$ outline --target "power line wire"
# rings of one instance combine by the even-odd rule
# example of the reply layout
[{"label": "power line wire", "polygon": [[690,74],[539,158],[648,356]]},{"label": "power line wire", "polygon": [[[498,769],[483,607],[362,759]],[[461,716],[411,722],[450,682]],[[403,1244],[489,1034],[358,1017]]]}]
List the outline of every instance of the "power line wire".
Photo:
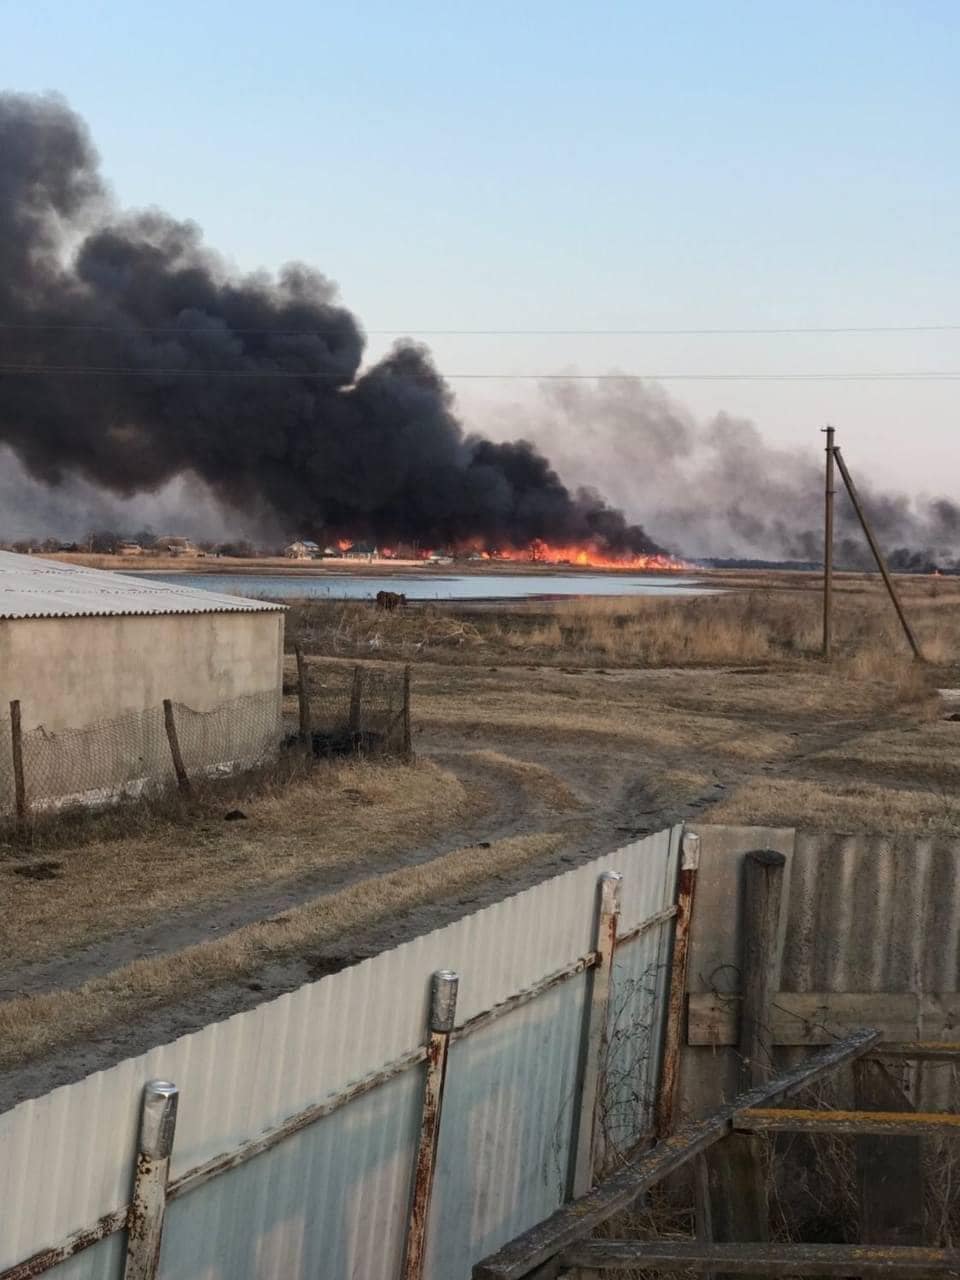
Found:
[{"label": "power line wire", "polygon": [[[846,334],[873,335],[909,333],[960,332],[960,323],[885,326],[783,327],[726,328],[722,327],[679,328],[558,328],[550,329],[502,328],[480,329],[458,328],[363,328],[364,334],[376,336],[414,335],[427,337],[444,336],[740,336],[841,335]],[[51,332],[86,332],[124,335],[161,334],[172,335],[205,334],[216,337],[225,334],[285,336],[322,336],[328,331],[318,328],[293,329],[199,326],[125,326],[66,324],[36,324],[0,322],[0,330],[38,333]]]},{"label": "power line wire", "polygon": [[[595,381],[940,381],[960,380],[960,370],[860,372],[708,373],[540,373],[456,372],[435,374],[444,380]],[[349,386],[342,374],[317,371],[169,368],[139,368],[51,365],[0,365],[0,375],[44,376],[54,374],[129,377],[148,377],[161,376],[331,380]],[[416,376],[404,372],[401,377],[416,381]],[[432,374],[424,374],[422,381],[432,381]]]}]

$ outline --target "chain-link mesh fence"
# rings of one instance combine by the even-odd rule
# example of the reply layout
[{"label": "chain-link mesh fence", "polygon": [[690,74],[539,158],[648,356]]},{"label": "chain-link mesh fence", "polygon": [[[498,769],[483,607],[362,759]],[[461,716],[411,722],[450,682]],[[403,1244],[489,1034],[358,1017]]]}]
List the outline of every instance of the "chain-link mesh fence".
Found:
[{"label": "chain-link mesh fence", "polygon": [[[42,725],[21,734],[24,791],[28,811],[57,809],[74,805],[95,805],[142,794],[147,789],[175,783],[173,760],[162,707],[154,707],[113,719],[96,722],[83,728],[49,731]],[[243,696],[209,711],[199,712],[181,703],[173,703],[173,719],[186,772],[190,777],[215,776],[252,768],[270,759],[278,748],[281,732],[281,713],[276,690]],[[0,719],[0,812],[11,815],[15,810],[15,777],[11,719]]]},{"label": "chain-link mesh fence", "polygon": [[[325,668],[321,676],[304,663],[303,668],[306,679],[307,706],[304,710],[315,753],[322,756],[355,753],[406,757],[410,754],[409,683],[409,667],[374,668],[366,666]],[[290,733],[300,733],[301,723],[299,715],[287,722]]]}]

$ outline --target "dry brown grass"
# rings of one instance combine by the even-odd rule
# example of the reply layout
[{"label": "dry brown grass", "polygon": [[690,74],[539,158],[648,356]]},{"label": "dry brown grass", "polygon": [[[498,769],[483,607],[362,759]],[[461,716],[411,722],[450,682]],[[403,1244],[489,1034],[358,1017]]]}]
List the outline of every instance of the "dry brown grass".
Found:
[{"label": "dry brown grass", "polygon": [[[455,775],[425,761],[412,766],[345,763],[319,764],[300,778],[242,799],[246,821],[224,822],[223,815],[230,805],[210,803],[184,825],[160,822],[136,834],[109,838],[112,823],[122,822],[122,814],[101,815],[109,837],[59,844],[54,854],[44,849],[41,861],[56,867],[55,878],[35,880],[20,873],[38,862],[37,851],[11,850],[0,864],[0,953],[6,960],[35,960],[110,933],[154,920],[180,908],[231,897],[320,868],[364,863],[375,869],[378,861],[405,847],[422,845],[479,808],[479,795],[469,793]],[[93,818],[87,834],[97,828]]]},{"label": "dry brown grass", "polygon": [[72,989],[15,999],[0,1004],[0,1067],[4,1068],[142,1016],[145,1011],[183,1000],[216,985],[256,973],[265,963],[303,954],[324,943],[354,937],[359,940],[372,925],[399,917],[421,904],[455,896],[488,882],[490,878],[548,857],[559,848],[563,837],[550,832],[499,840],[487,847],[473,846],[459,849],[431,862],[377,876],[279,916],[260,921],[214,941],[202,943],[165,956],[141,960]]},{"label": "dry brown grass", "polygon": [[504,774],[510,785],[516,785],[528,796],[548,805],[555,812],[581,809],[584,805],[572,788],[547,767],[534,762],[517,758],[498,751],[485,749],[464,754],[464,762],[469,766],[472,760],[480,763],[485,769]]},{"label": "dry brown grass", "polygon": [[856,832],[882,835],[890,833],[956,835],[960,828],[960,796],[942,788],[910,789],[879,785],[867,781],[841,782],[784,778],[761,777],[745,779],[732,795],[707,811],[703,821],[726,824],[791,827],[834,832]]},{"label": "dry brown grass", "polygon": [[[496,606],[424,605],[385,615],[366,602],[301,601],[292,613],[290,630],[301,635],[310,649],[332,655],[427,657],[438,660],[598,664],[615,667],[790,663],[818,657],[821,634],[821,605],[817,592],[797,587],[795,578],[790,586],[767,584],[755,589],[695,597],[606,597]],[[856,675],[888,669],[891,662],[909,661],[909,650],[886,598],[875,584],[860,577],[838,583],[835,623],[836,649],[841,660],[857,662]],[[905,587],[909,611],[929,660],[937,664],[960,658],[960,587],[951,580],[943,595],[931,596]]]}]

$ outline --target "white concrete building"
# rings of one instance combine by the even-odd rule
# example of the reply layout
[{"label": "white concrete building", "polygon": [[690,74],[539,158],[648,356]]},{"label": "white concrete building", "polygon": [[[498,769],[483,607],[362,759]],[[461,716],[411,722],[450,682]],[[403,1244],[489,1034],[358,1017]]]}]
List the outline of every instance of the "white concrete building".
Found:
[{"label": "white concrete building", "polygon": [[251,765],[275,753],[281,732],[283,608],[273,604],[0,551],[0,811],[10,811],[14,802],[10,702],[20,701],[26,798],[30,807],[55,807],[69,801],[95,802],[115,794],[135,793],[152,781],[172,778],[172,762],[163,717],[163,699],[171,699],[187,772],[221,772]]}]

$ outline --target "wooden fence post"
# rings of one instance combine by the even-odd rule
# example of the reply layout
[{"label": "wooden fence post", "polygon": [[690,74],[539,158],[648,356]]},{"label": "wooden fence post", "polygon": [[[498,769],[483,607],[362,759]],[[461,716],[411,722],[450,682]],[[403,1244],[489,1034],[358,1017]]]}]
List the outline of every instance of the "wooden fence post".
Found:
[{"label": "wooden fence post", "polygon": [[411,665],[406,663],[403,674],[403,695],[402,718],[403,756],[408,761],[412,759],[411,708],[410,704],[411,682]]},{"label": "wooden fence post", "polygon": [[672,1132],[679,1079],[685,1008],[691,923],[700,858],[700,837],[692,832],[684,832],[682,837],[680,869],[676,904],[677,908],[673,945],[663,1059],[656,1115],[656,1136],[660,1141]]},{"label": "wooden fence post", "polygon": [[364,678],[364,669],[358,665],[354,669],[351,691],[348,728],[351,735],[355,737],[359,734],[361,725],[361,715]]},{"label": "wooden fence post", "polygon": [[307,673],[305,660],[301,646],[296,644],[295,649],[298,677],[299,729],[299,735],[302,743],[309,744],[311,736],[311,714]]},{"label": "wooden fence post", "polygon": [[21,704],[18,698],[10,702],[12,759],[15,791],[15,812],[17,827],[23,827],[28,816],[22,746]]},{"label": "wooden fence post", "polygon": [[168,699],[163,699],[163,707],[165,727],[179,789],[183,794],[190,795],[191,787],[182,757],[175,720],[172,701]]},{"label": "wooden fence post", "polygon": [[124,1280],[155,1280],[158,1268],[164,1220],[169,1166],[175,1131],[179,1091],[176,1085],[166,1081],[156,1080],[147,1083],[144,1089],[136,1169],[127,1224],[127,1245]]},{"label": "wooden fence post", "polygon": [[[766,1084],[773,1076],[773,1040],[770,1026],[772,1001],[779,988],[778,947],[785,855],[771,849],[749,852],[744,856],[739,1053],[740,1090],[744,1091]],[[769,1240],[769,1207],[764,1138],[754,1134],[733,1133],[708,1154],[712,1226],[718,1243],[763,1242]]]},{"label": "wooden fence post", "polygon": [[573,1156],[569,1178],[569,1197],[576,1198],[587,1193],[593,1185],[598,1166],[602,1134],[602,1106],[601,1085],[613,962],[619,921],[622,876],[615,872],[606,872],[599,876],[595,934],[596,965],[589,971],[585,1025],[581,1054],[579,1104],[576,1115]]},{"label": "wooden fence post", "polygon": [[439,970],[432,976],[425,1083],[419,1140],[414,1171],[401,1280],[422,1280],[425,1265],[427,1230],[441,1120],[450,1037],[454,1028],[459,980],[458,973],[448,970]]}]

